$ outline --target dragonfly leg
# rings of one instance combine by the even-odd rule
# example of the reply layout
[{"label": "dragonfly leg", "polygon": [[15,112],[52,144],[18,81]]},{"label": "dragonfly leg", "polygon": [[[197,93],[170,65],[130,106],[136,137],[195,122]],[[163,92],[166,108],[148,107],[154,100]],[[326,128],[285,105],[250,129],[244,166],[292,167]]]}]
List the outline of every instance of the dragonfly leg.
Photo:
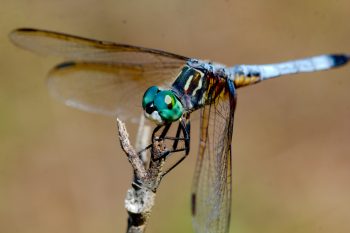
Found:
[{"label": "dragonfly leg", "polygon": [[[156,133],[164,126],[157,126],[154,130],[152,134],[152,144],[147,147],[148,148],[152,147],[155,141],[164,140],[166,138],[166,134],[167,134],[171,126],[171,124],[166,124],[168,125],[165,125],[163,130],[160,135],[161,136],[156,136]],[[170,153],[170,152],[171,151],[167,150],[160,155],[159,155],[155,158],[153,154],[154,153],[151,153],[152,155],[151,159],[154,160],[159,160],[159,159],[167,157]]]},{"label": "dragonfly leg", "polygon": [[173,146],[173,150],[168,154],[181,151],[185,151],[185,154],[174,164],[164,172],[163,171],[162,177],[163,177],[176,167],[178,165],[188,156],[190,148],[190,126],[189,115],[185,120],[181,119],[181,121],[179,124],[176,136],[177,137],[179,138],[181,132],[183,133],[185,142],[185,148],[177,149],[178,143],[179,140],[175,140]]},{"label": "dragonfly leg", "polygon": [[144,152],[151,148],[152,146],[152,144],[150,144],[141,150],[136,153],[140,156],[143,152]]},{"label": "dragonfly leg", "polygon": [[[172,140],[174,141],[171,150],[167,150],[161,154],[156,157],[151,153],[152,155],[151,159],[154,161],[167,158],[169,155],[178,152],[185,151],[185,154],[161,175],[163,177],[178,165],[188,156],[190,148],[190,127],[189,114],[181,119],[178,125],[178,126],[175,137],[172,137],[166,136],[172,124],[168,124],[164,126],[158,126],[153,130],[152,137],[152,144],[149,145],[139,152],[138,151],[139,154],[151,148],[152,148],[153,145],[155,141],[164,140]],[[179,142],[180,141],[184,140],[185,147],[183,148],[178,148]],[[156,136],[156,135],[162,128],[163,127],[164,127],[162,131],[161,132],[160,136]],[[180,136],[182,132],[183,136]]]},{"label": "dragonfly leg", "polygon": [[[185,119],[181,118],[178,125],[177,131],[175,137],[173,137],[165,136],[167,131],[168,131],[168,127],[163,130],[161,137],[158,138],[158,140],[173,140],[174,142],[171,150],[168,150],[163,153],[155,158],[153,158],[157,160],[162,159],[167,157],[171,154],[177,152],[185,151],[186,154],[190,153],[189,152],[189,133],[190,127],[189,118]],[[178,145],[179,141],[184,141],[186,147],[182,148],[178,148]],[[183,136],[180,136],[180,135],[182,131]],[[170,124],[169,127],[170,129]]]},{"label": "dragonfly leg", "polygon": [[153,142],[141,150],[137,152],[139,156],[140,155],[145,151],[151,148],[152,148],[153,145],[155,141],[160,140],[166,139],[165,135],[166,135],[170,128],[171,124],[166,124],[168,125],[165,125],[163,130],[160,136],[158,137],[157,138],[156,134],[163,126],[161,125],[157,126],[153,131],[152,135],[152,139],[150,140]]},{"label": "dragonfly leg", "polygon": [[[171,126],[171,124],[166,124],[168,125],[165,125],[164,129],[159,137],[159,139],[162,139],[160,140],[164,139]],[[153,136],[154,138],[154,135]]]}]

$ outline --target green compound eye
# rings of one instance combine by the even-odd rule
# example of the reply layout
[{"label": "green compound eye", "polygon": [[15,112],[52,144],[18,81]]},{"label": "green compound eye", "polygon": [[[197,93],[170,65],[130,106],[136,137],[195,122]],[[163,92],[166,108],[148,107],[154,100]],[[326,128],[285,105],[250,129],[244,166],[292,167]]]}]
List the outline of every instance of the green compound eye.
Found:
[{"label": "green compound eye", "polygon": [[182,105],[180,102],[171,91],[165,90],[167,91],[161,91],[155,96],[154,101],[155,108],[156,108],[159,114],[164,121],[168,123],[178,120],[182,115],[184,110]]},{"label": "green compound eye", "polygon": [[157,86],[153,86],[148,89],[147,90],[144,95],[143,98],[142,105],[144,110],[149,104],[153,103],[155,97],[159,91],[159,88]]}]

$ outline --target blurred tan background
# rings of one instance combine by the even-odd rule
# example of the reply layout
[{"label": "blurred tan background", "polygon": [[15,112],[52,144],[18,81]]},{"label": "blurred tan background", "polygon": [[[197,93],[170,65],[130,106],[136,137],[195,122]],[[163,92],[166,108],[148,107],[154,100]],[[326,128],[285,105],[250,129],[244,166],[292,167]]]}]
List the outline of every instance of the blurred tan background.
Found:
[{"label": "blurred tan background", "polygon": [[[270,0],[245,1],[241,0],[197,1],[174,0],[170,1],[110,0],[62,1],[42,0],[1,0],[0,13],[0,232],[7,233],[91,233],[102,232],[107,233],[124,232],[126,228],[126,214],[124,208],[124,197],[131,180],[131,169],[119,146],[116,134],[115,119],[82,112],[64,106],[50,97],[45,86],[45,77],[48,70],[61,60],[54,58],[44,58],[16,48],[8,40],[7,35],[12,29],[25,26],[59,31],[88,37],[160,49],[198,58],[210,59],[230,65],[241,63],[267,63],[331,52],[350,52],[350,29],[349,24],[350,2],[346,0],[329,1],[321,0],[286,1]],[[233,169],[234,175],[233,208],[231,232],[248,233],[327,232],[350,233],[350,66],[337,70],[282,78],[240,90],[235,119]],[[189,202],[190,189],[196,154],[198,130],[194,123],[191,157],[164,179],[158,192],[157,200],[147,232],[192,232]]]}]

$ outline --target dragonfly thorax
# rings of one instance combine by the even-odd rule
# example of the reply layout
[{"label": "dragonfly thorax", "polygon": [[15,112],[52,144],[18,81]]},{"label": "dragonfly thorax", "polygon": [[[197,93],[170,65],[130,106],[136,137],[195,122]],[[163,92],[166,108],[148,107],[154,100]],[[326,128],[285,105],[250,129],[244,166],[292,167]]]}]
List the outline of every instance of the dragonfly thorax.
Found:
[{"label": "dragonfly thorax", "polygon": [[181,103],[177,98],[172,91],[168,90],[161,90],[156,86],[152,86],[144,93],[142,104],[144,111],[145,116],[149,119],[155,122],[156,124],[161,125],[173,122],[177,120],[183,115],[184,109]]}]

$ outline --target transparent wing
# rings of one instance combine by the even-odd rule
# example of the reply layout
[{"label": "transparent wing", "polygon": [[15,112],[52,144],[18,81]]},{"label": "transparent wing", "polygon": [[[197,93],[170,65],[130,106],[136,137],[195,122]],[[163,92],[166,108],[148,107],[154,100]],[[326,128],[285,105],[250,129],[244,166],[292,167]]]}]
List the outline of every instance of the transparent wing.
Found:
[{"label": "transparent wing", "polygon": [[61,33],[50,31],[27,28],[21,28],[11,32],[9,36],[12,42],[19,47],[23,48],[42,55],[47,55],[60,56],[70,60],[98,61],[102,62],[103,61],[121,63],[135,63],[139,64],[160,62],[165,63],[170,63],[182,61],[189,58],[182,56],[158,50],[110,42],[100,41]]},{"label": "transparent wing", "polygon": [[57,66],[49,72],[48,83],[48,87],[51,94],[62,101],[67,105],[83,110],[107,115],[118,116],[125,120],[138,120],[142,111],[141,103],[143,94],[147,88],[153,85],[164,86],[170,86],[170,84],[176,77],[180,71],[182,65],[177,64],[167,65],[161,63],[137,65],[138,64],[123,64],[111,63],[111,64],[95,62],[67,62]]},{"label": "transparent wing", "polygon": [[198,233],[227,233],[229,229],[231,202],[231,144],[234,112],[236,103],[236,98],[227,92],[219,97],[215,103],[205,106],[201,111],[201,121],[200,144],[195,173],[192,197],[192,210],[194,230]]},{"label": "transparent wing", "polygon": [[27,28],[23,28],[12,31],[9,36],[13,43],[20,47],[42,55],[47,55],[60,56],[75,62],[66,62],[55,67],[49,74],[48,85],[51,93],[68,105],[84,110],[103,114],[112,115],[116,114],[120,117],[131,119],[135,116],[139,116],[142,110],[141,106],[142,96],[145,90],[152,85],[165,86],[174,79],[179,72],[179,68],[185,63],[188,58],[178,55],[158,50],[144,48],[140,47],[95,40],[85,38],[51,31]]}]

